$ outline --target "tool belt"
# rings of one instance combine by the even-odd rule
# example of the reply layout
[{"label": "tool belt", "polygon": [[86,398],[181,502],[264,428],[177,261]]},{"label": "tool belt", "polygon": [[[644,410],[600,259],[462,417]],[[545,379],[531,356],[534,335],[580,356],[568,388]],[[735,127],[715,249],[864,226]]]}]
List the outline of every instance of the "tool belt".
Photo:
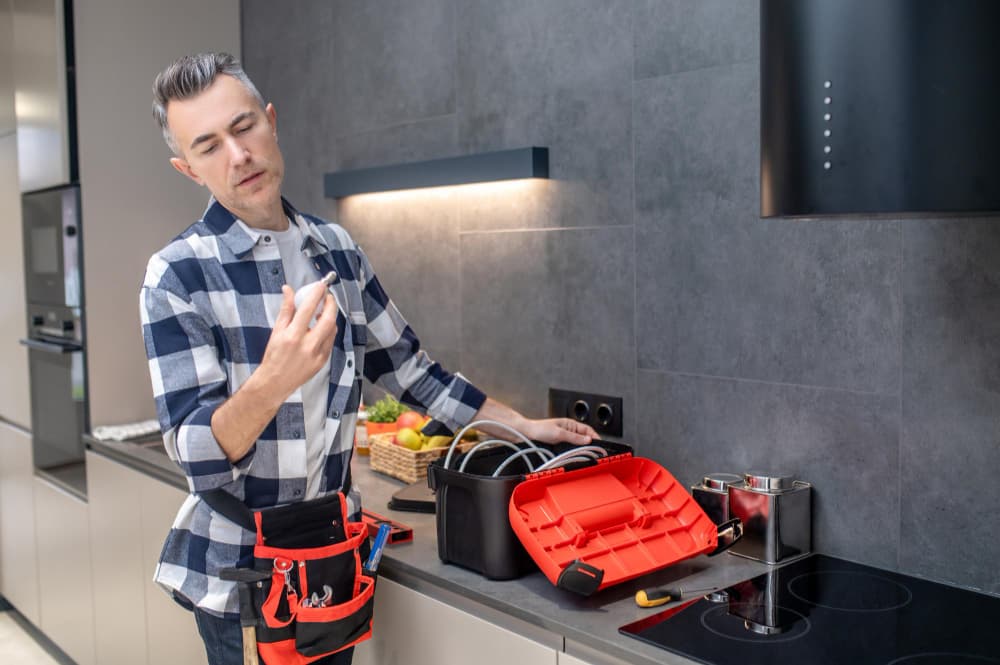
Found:
[{"label": "tool belt", "polygon": [[256,617],[256,633],[259,653],[265,665],[304,665],[357,644],[371,637],[375,573],[362,569],[369,552],[367,525],[362,522],[348,522],[346,497],[340,492],[319,499],[252,512],[241,501],[220,489],[199,494],[212,509],[234,522],[256,532],[253,569],[259,572],[258,581],[249,584],[251,594],[241,594],[241,598],[249,597]]}]

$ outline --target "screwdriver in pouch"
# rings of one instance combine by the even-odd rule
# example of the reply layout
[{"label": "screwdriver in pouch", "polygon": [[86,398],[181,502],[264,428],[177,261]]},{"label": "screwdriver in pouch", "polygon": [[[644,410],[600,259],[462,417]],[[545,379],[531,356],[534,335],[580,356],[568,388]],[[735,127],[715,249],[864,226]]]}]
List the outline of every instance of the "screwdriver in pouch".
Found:
[{"label": "screwdriver in pouch", "polygon": [[638,591],[635,596],[635,601],[638,606],[647,608],[660,606],[670,602],[681,600],[685,596],[689,596],[692,594],[715,591],[715,587],[685,590],[680,588],[658,588],[642,590]]}]

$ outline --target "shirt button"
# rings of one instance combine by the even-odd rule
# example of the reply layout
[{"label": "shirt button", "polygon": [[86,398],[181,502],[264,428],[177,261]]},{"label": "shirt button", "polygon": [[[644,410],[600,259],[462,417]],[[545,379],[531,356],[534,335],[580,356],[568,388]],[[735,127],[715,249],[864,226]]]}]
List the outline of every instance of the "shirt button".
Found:
[{"label": "shirt button", "polygon": [[349,368],[353,367],[353,361],[349,359],[350,360],[347,360],[346,366]]},{"label": "shirt button", "polygon": [[274,275],[278,275],[280,271],[279,270],[278,268],[273,268],[272,270],[272,274]]},{"label": "shirt button", "polygon": [[296,431],[292,432],[292,437],[297,439],[298,438],[300,437],[300,433],[299,431]]},{"label": "shirt button", "polygon": [[320,266],[318,262],[314,262],[314,268],[318,271],[322,270],[321,269]]},{"label": "shirt button", "polygon": [[332,417],[335,418],[335,419],[340,417],[340,412],[335,410],[332,414]]},{"label": "shirt button", "polygon": [[302,494],[302,490],[299,490],[297,489],[293,491],[293,495],[298,496],[299,496]]},{"label": "shirt button", "polygon": [[264,236],[264,240],[266,243],[270,243],[271,241],[271,236],[267,235]]}]

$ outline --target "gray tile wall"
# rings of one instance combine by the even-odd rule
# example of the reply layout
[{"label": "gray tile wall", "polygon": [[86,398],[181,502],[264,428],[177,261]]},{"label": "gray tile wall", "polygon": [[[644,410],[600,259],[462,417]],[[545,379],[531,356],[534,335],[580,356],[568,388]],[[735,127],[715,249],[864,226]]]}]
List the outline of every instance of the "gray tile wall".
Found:
[{"label": "gray tile wall", "polygon": [[[434,356],[529,415],[542,416],[549,385],[624,396],[625,440],[690,484],[704,472],[772,468],[815,482],[814,538],[817,549],[834,555],[1000,593],[995,538],[1000,525],[1000,322],[1000,219],[827,219],[809,222],[758,219],[759,92],[757,3],[751,0],[390,0],[279,3],[243,0],[243,51],[248,71],[278,110],[279,134],[288,164],[287,193],[297,204],[344,224],[365,247],[390,292]],[[531,145],[550,147],[552,180],[543,183],[466,187],[328,201],[322,196],[322,175],[327,171]]]}]

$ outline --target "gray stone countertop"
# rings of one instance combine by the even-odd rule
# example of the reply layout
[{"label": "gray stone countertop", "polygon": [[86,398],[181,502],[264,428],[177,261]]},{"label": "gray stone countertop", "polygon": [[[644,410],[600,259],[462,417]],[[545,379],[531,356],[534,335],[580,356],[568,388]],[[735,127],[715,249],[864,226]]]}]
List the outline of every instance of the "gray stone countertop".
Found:
[{"label": "gray stone countertop", "polygon": [[[414,528],[413,542],[386,546],[380,566],[379,574],[445,602],[451,601],[462,610],[476,614],[517,632],[531,625],[564,639],[565,652],[595,664],[621,662],[643,665],[665,663],[686,664],[692,661],[619,633],[618,627],[669,609],[673,604],[647,610],[634,605],[634,594],[640,589],[666,585],[698,589],[723,588],[767,571],[767,565],[725,554],[712,558],[701,556],[601,591],[587,598],[556,588],[539,571],[516,580],[491,581],[477,573],[441,561],[438,556],[435,518],[433,514],[393,511],[387,508],[388,499],[406,484],[371,470],[368,458],[356,456],[352,467],[354,482],[360,487],[365,508]],[[114,442],[99,442],[88,436],[87,442],[92,449],[180,488],[187,488],[183,475],[156,446]],[[477,605],[490,609],[484,613],[475,611]]]},{"label": "gray stone countertop", "polygon": [[435,518],[432,514],[392,511],[387,508],[388,498],[406,484],[371,470],[367,458],[357,456],[353,465],[354,481],[360,486],[365,507],[414,528],[414,541],[385,548],[380,574],[405,583],[413,579],[422,583],[412,585],[431,596],[433,586],[564,637],[568,653],[596,663],[602,654],[615,660],[642,665],[657,663],[688,663],[693,662],[618,632],[618,627],[658,613],[674,605],[651,609],[641,608],[634,603],[635,592],[644,588],[669,585],[698,589],[710,587],[723,588],[767,571],[767,565],[725,554],[710,558],[702,556],[604,590],[586,598],[555,587],[539,571],[513,581],[491,581],[476,573],[441,561],[438,556]]}]

